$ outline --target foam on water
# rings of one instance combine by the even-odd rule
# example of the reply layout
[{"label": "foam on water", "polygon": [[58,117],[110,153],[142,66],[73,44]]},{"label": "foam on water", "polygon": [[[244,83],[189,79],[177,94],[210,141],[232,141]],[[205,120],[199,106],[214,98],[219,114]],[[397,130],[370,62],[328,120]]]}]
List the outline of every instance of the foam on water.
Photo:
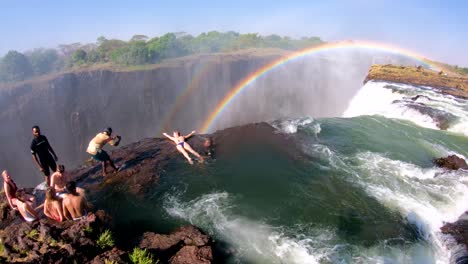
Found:
[{"label": "foam on water", "polygon": [[383,82],[377,82],[371,81],[366,83],[352,100],[347,110],[343,113],[343,117],[352,117],[364,115],[381,115],[390,118],[395,118],[409,120],[420,126],[435,129],[439,129],[433,119],[429,116],[409,107],[404,104],[398,104],[394,101],[404,101],[408,102],[410,96],[423,95],[416,99],[415,103],[423,103],[425,106],[452,114],[458,119],[449,126],[448,130],[457,133],[468,135],[468,100],[454,97],[436,92],[429,87],[419,87],[408,85]]},{"label": "foam on water", "polygon": [[[283,133],[288,134],[293,134],[297,132],[298,127],[302,127],[312,123],[315,121],[311,118],[300,118],[298,119],[289,119],[278,121],[272,122],[271,125],[278,130]],[[315,129],[317,134],[320,132],[320,127],[317,123],[318,127],[318,128]]]},{"label": "foam on water", "polygon": [[169,215],[183,219],[191,223],[204,228],[210,232],[218,234],[224,239],[229,242],[235,247],[236,255],[254,262],[277,263],[318,263],[318,259],[324,258],[328,249],[324,248],[314,248],[314,245],[320,244],[322,240],[329,240],[334,234],[322,229],[313,239],[310,237],[290,237],[284,234],[281,228],[270,226],[264,223],[256,222],[240,216],[235,215],[230,212],[231,205],[229,193],[224,192],[203,195],[197,199],[184,203],[178,200],[177,195],[173,196],[168,196],[165,201],[164,206]]},{"label": "foam on water", "polygon": [[454,222],[465,211],[468,200],[468,186],[459,180],[467,175],[464,171],[449,172],[436,168],[422,168],[412,164],[400,161],[392,160],[380,154],[367,152],[358,154],[356,158],[361,162],[360,174],[365,175],[360,182],[364,189],[386,206],[398,209],[402,215],[418,227],[422,235],[432,244],[436,259],[438,263],[447,263],[449,259],[449,252],[444,248],[440,233],[440,229],[445,222]]},{"label": "foam on water", "polygon": [[[417,226],[421,235],[425,238],[429,246],[421,244],[415,244],[411,251],[393,248],[395,254],[390,262],[403,263],[407,262],[408,254],[413,254],[410,263],[426,263],[435,261],[437,263],[449,263],[450,253],[445,247],[446,237],[440,233],[440,228],[447,222],[454,222],[467,209],[468,199],[468,172],[462,170],[449,172],[435,167],[423,168],[413,164],[388,158],[382,154],[370,152],[359,153],[352,157],[344,157],[321,144],[311,144],[303,148],[305,152],[314,157],[326,162],[335,169],[347,173],[347,180],[362,187],[368,194],[374,197],[387,207],[398,210],[407,220]],[[465,158],[462,154],[453,151],[439,144],[426,142],[425,145],[442,156],[453,154]],[[370,250],[363,255],[363,259],[368,258],[368,263],[379,263],[383,259],[389,259],[378,255],[382,252]],[[358,161],[358,165],[352,161]]]}]

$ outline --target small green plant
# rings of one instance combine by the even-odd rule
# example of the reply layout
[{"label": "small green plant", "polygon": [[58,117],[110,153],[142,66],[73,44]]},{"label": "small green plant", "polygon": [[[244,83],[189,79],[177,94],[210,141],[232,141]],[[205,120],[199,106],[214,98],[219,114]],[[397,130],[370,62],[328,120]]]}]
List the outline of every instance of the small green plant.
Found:
[{"label": "small green plant", "polygon": [[146,251],[146,249],[134,248],[133,252],[129,255],[131,261],[135,264],[150,264],[157,263],[160,261],[154,261],[153,258],[152,254]]},{"label": "small green plant", "polygon": [[26,236],[31,239],[35,239],[39,236],[39,232],[35,229],[33,229],[27,233]]},{"label": "small green plant", "polygon": [[114,246],[114,242],[111,231],[110,230],[106,230],[102,233],[101,233],[97,241],[97,245],[102,249],[104,249],[108,247],[112,247]]},{"label": "small green plant", "polygon": [[93,230],[91,226],[87,226],[83,229],[85,233],[89,235],[90,234],[94,231]]},{"label": "small green plant", "polygon": [[50,245],[51,247],[55,247],[59,244],[58,243],[55,239],[51,238],[50,239]]},{"label": "small green plant", "polygon": [[104,262],[106,264],[117,264],[117,262],[113,260],[105,259]]},{"label": "small green plant", "polygon": [[[3,243],[4,242],[0,240],[0,256],[3,256],[5,248]],[[1,259],[0,262],[1,264]]]}]

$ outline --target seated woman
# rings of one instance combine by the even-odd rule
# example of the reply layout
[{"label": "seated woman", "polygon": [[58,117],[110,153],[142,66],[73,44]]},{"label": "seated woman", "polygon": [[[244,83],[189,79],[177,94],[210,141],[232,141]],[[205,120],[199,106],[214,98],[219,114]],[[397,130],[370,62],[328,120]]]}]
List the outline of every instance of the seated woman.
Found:
[{"label": "seated woman", "polygon": [[[7,170],[4,170],[2,173],[4,184],[3,186],[6,197],[9,204],[12,209],[17,210],[16,205],[13,204],[12,199],[17,197],[16,196],[16,195],[19,190],[16,184],[11,177]],[[24,193],[23,197],[25,201],[29,201],[32,205],[30,206],[34,206],[35,202],[35,196]]]},{"label": "seated woman", "polygon": [[62,206],[61,202],[57,197],[55,193],[55,189],[49,188],[46,192],[46,198],[44,202],[44,214],[49,218],[58,222],[62,222],[63,220]]},{"label": "seated woman", "polygon": [[36,212],[33,208],[30,202],[25,201],[23,195],[23,193],[19,192],[15,198],[12,198],[12,202],[19,212],[24,220],[27,222],[33,222],[39,219],[39,217]]},{"label": "seated woman", "polygon": [[162,134],[173,141],[176,145],[177,150],[183,154],[190,164],[193,164],[193,162],[189,155],[188,155],[187,151],[191,152],[194,155],[202,162],[204,161],[202,157],[195,151],[191,148],[191,147],[185,140],[192,136],[196,131],[193,131],[189,134],[185,136],[181,136],[179,131],[174,131],[173,133],[173,137],[169,136],[166,132]]}]

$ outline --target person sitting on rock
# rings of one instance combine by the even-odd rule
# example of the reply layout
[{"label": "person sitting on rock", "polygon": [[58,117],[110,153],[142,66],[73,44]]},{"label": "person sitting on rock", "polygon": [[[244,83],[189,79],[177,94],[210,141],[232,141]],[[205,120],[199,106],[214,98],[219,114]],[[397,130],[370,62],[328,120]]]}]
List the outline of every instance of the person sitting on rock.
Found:
[{"label": "person sitting on rock", "polygon": [[91,140],[87,149],[87,153],[91,154],[94,159],[98,161],[102,162],[102,174],[105,178],[106,174],[106,164],[109,163],[116,173],[119,168],[115,166],[113,162],[110,158],[106,151],[103,150],[104,145],[108,143],[113,146],[117,146],[120,141],[120,136],[112,137],[112,128],[108,127],[104,131],[99,133]]},{"label": "person sitting on rock", "polygon": [[58,167],[57,171],[52,174],[51,177],[51,188],[55,190],[57,196],[61,198],[61,197],[66,191],[66,184],[69,180],[69,177],[67,172],[65,172],[65,166],[63,165],[58,165]]},{"label": "person sitting on rock", "polygon": [[27,222],[33,222],[39,219],[39,217],[33,207],[34,205],[30,202],[25,200],[24,193],[25,192],[17,192],[16,197],[12,198],[12,202],[15,207],[16,207],[23,219]]},{"label": "person sitting on rock", "polygon": [[185,140],[189,138],[194,134],[197,132],[193,131],[189,134],[185,136],[181,136],[179,131],[173,131],[173,136],[169,136],[168,134],[164,132],[163,135],[173,141],[176,145],[177,150],[182,153],[185,158],[187,159],[190,164],[194,164],[191,158],[188,154],[187,151],[191,152],[194,155],[202,162],[204,161],[202,157],[195,151],[191,148],[191,147]]},{"label": "person sitting on rock", "polygon": [[[16,184],[11,177],[7,170],[2,171],[2,175],[4,183],[3,188],[4,186],[4,192],[7,198],[8,203],[12,209],[17,210],[16,205],[13,204],[12,199],[16,197],[17,193],[19,190]],[[32,204],[35,204],[35,196],[24,193],[24,198]]]},{"label": "person sitting on rock", "polygon": [[88,205],[86,199],[84,195],[77,192],[76,187],[76,182],[72,181],[66,184],[67,194],[63,195],[62,206],[63,213],[66,219],[71,220],[79,220],[87,215]]},{"label": "person sitting on rock", "polygon": [[51,188],[48,188],[46,192],[46,198],[44,204],[44,214],[49,218],[58,222],[62,222],[64,217],[63,218],[62,207],[61,202],[56,195],[55,190]]},{"label": "person sitting on rock", "polygon": [[214,146],[213,139],[211,138],[206,138],[204,142],[205,151],[204,152],[205,156],[209,157],[214,158]]}]

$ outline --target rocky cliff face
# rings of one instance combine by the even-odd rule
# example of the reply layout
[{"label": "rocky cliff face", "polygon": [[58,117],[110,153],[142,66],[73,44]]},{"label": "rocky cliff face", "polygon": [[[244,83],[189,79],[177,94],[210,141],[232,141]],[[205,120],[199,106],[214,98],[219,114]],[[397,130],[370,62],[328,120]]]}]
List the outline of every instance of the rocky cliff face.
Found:
[{"label": "rocky cliff face", "polygon": [[[108,69],[99,69],[70,72],[51,77],[27,82],[9,87],[0,87],[0,142],[2,149],[0,156],[1,169],[8,169],[20,185],[32,185],[40,182],[42,178],[32,162],[28,147],[32,139],[31,130],[32,125],[39,125],[59,157],[59,162],[71,167],[81,163],[87,157],[85,150],[90,139],[103,128],[111,126],[115,132],[123,136],[123,144],[159,134],[162,129],[188,131],[198,128],[221,100],[236,84],[260,68],[286,54],[284,51],[274,50],[269,52],[244,51],[239,53],[202,55],[173,60],[141,70],[127,71]],[[333,58],[317,57],[306,58],[278,67],[270,74],[257,80],[249,90],[242,93],[223,113],[223,117],[214,125],[215,129],[258,121],[270,120],[283,117],[306,116],[335,116],[345,110],[349,100],[360,87],[372,57],[355,54],[345,58],[341,56]]]}]

